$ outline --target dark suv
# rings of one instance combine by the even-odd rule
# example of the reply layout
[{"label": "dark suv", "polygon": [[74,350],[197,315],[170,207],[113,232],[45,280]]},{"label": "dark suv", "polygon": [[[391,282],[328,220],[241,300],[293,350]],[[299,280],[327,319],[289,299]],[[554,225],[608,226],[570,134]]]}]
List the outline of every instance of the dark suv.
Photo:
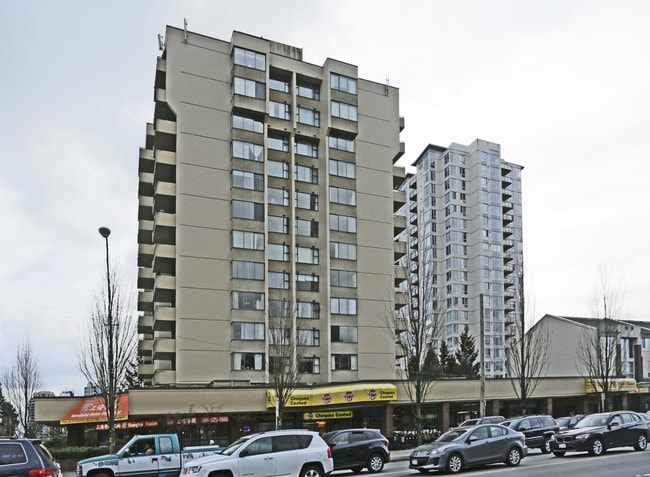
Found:
[{"label": "dark suv", "polygon": [[351,429],[335,431],[326,434],[322,437],[330,447],[334,463],[334,470],[350,469],[354,472],[359,472],[366,466],[371,473],[381,472],[385,463],[390,461],[390,452],[388,446],[388,439],[382,435],[378,429],[367,429]]},{"label": "dark suv", "polygon": [[25,477],[60,477],[61,473],[59,465],[46,448],[42,445],[40,440],[24,438],[14,438],[0,437],[0,476]]},{"label": "dark suv", "polygon": [[502,416],[484,416],[486,417],[479,418],[467,419],[458,425],[458,427],[471,427],[480,424],[496,424],[501,423],[506,419]]},{"label": "dark suv", "polygon": [[510,418],[500,423],[500,424],[511,428],[516,431],[524,433],[526,446],[530,448],[540,448],[544,454],[551,453],[550,440],[555,433],[559,431],[559,427],[555,421],[550,415],[543,415],[521,416],[523,417]]}]

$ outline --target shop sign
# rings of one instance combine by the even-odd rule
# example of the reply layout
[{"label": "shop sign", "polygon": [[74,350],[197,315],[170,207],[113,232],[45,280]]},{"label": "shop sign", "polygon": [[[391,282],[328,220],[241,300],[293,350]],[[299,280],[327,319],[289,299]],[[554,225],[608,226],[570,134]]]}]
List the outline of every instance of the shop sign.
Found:
[{"label": "shop sign", "polygon": [[[141,429],[154,428],[159,426],[159,421],[156,419],[149,420],[125,421],[115,422],[115,430],[132,430]],[[110,429],[108,423],[95,424],[95,431],[106,431]]]},{"label": "shop sign", "polygon": [[[285,404],[285,408],[345,404],[384,401],[389,401],[397,399],[397,389],[393,384],[364,384],[331,386],[309,389],[298,389],[293,392]],[[276,400],[274,390],[270,389],[267,392],[267,408],[275,407]]]},{"label": "shop sign", "polygon": [[[107,411],[102,397],[91,397],[83,400],[65,416],[60,422],[61,425],[98,422],[108,422]],[[128,419],[128,395],[115,396],[114,420],[118,421]]]},{"label": "shop sign", "polygon": [[323,412],[309,412],[303,414],[303,420],[307,421],[316,420],[346,419],[353,417],[353,411],[325,411]]},{"label": "shop sign", "polygon": [[[637,392],[637,387],[636,380],[629,378],[610,378],[609,383],[609,392]],[[586,392],[588,393],[603,392],[602,384],[599,380],[591,379],[586,379]]]},{"label": "shop sign", "polygon": [[189,417],[169,418],[167,421],[167,425],[171,426],[192,425],[217,424],[226,424],[230,422],[228,415],[213,415],[209,416],[193,416]]}]

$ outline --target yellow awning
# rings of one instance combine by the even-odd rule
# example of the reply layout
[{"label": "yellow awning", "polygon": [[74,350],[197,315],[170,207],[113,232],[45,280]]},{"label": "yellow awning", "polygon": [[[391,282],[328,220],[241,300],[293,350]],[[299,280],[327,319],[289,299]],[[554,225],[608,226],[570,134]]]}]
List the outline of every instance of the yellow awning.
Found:
[{"label": "yellow awning", "polygon": [[[317,388],[296,389],[291,395],[284,407],[296,407],[319,406],[339,404],[351,404],[363,402],[391,401],[397,399],[397,389],[395,385],[382,383],[368,383],[366,384],[358,384],[329,386]],[[270,389],[267,392],[267,408],[273,408],[276,404],[275,391]]]}]

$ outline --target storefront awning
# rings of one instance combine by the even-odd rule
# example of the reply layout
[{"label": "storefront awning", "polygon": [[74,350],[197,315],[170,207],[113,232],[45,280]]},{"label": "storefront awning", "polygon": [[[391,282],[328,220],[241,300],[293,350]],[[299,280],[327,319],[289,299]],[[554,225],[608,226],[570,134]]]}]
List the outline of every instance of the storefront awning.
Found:
[{"label": "storefront awning", "polygon": [[[356,384],[331,386],[309,389],[296,389],[291,395],[284,407],[297,407],[318,406],[340,404],[350,404],[366,402],[389,401],[397,399],[397,389],[395,385],[382,383],[378,384],[367,383],[369,384]],[[267,408],[272,408],[276,406],[275,390],[267,390]]]},{"label": "storefront awning", "polygon": [[[106,409],[104,401],[101,397],[93,397],[85,399],[69,412],[60,422],[61,425],[70,424],[87,423],[104,422],[108,421]],[[116,396],[115,409],[115,421],[128,419],[128,395]]]}]

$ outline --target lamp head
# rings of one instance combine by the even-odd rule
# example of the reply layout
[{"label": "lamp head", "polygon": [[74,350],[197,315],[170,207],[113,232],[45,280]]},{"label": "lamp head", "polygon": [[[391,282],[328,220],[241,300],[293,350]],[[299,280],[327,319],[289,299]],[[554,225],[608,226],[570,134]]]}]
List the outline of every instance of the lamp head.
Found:
[{"label": "lamp head", "polygon": [[106,239],[110,235],[111,231],[108,227],[100,227],[99,230],[100,235],[104,238]]}]

